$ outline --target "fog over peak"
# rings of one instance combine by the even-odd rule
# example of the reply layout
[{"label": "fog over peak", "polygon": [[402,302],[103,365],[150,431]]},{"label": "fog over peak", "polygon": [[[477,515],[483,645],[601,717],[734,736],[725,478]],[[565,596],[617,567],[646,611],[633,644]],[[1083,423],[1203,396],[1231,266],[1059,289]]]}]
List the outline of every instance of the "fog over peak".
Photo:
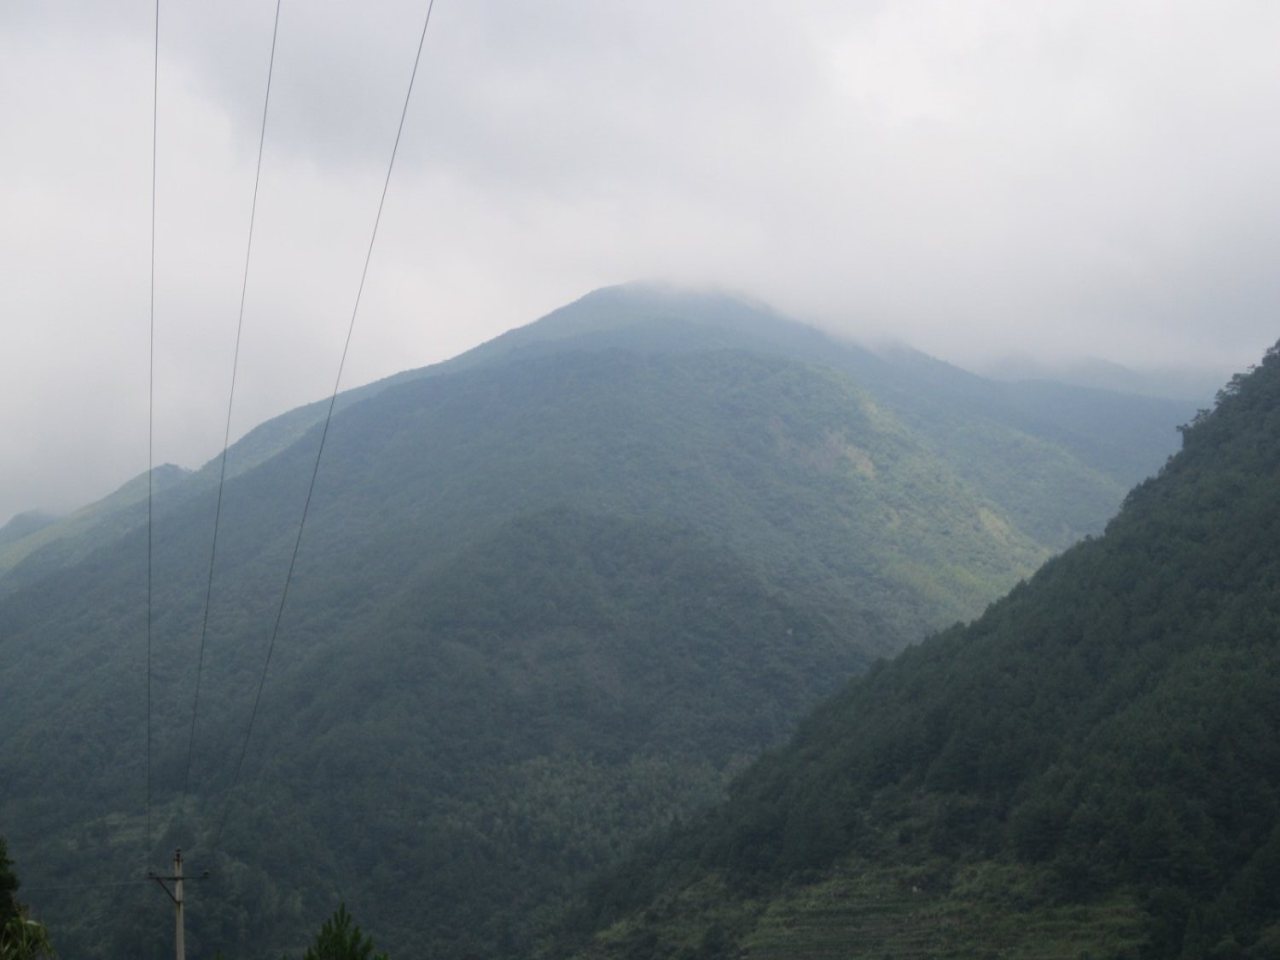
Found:
[{"label": "fog over peak", "polygon": [[[650,276],[741,291],[798,318],[863,339],[891,339],[972,367],[1015,353],[1051,365],[1066,357],[1096,357],[1131,367],[1243,369],[1277,338],[1280,128],[1270,117],[1280,97],[1280,7],[1241,0],[946,4],[942,0],[656,3],[632,7],[567,0],[535,4],[491,0],[436,6],[343,383],[349,386],[451,356],[602,286]],[[0,176],[0,301],[6,322],[0,520],[26,508],[66,509],[146,468],[152,7],[18,2],[0,9],[0,111],[7,135]],[[283,4],[232,434],[331,389],[426,4],[396,0],[350,3]],[[202,463],[221,445],[274,4],[234,1],[162,6],[160,33],[156,325],[156,462]]]}]

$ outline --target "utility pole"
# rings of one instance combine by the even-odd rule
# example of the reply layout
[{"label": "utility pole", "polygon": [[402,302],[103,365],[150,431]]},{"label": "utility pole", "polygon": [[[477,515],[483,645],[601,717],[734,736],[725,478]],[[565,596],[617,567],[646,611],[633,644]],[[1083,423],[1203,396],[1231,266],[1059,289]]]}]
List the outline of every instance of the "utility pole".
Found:
[{"label": "utility pole", "polygon": [[[169,876],[159,876],[153,873],[149,874],[167,894],[175,906],[175,952],[176,960],[185,960],[184,915],[184,879],[206,879],[209,875],[207,871],[198,877],[184,877],[181,849],[177,849],[174,854],[173,873]],[[166,883],[173,883],[172,890]]]},{"label": "utility pole", "polygon": [[176,920],[175,933],[175,950],[176,960],[185,960],[184,916],[183,871],[181,852],[179,848],[175,851],[174,866],[174,891],[173,898],[175,905],[175,916]]}]

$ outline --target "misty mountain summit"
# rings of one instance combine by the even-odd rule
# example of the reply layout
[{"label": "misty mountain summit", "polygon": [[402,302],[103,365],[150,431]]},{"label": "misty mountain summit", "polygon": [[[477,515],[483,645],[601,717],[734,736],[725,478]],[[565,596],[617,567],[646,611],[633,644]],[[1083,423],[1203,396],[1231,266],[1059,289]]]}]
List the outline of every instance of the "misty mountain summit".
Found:
[{"label": "misty mountain summit", "polygon": [[[993,383],[914,352],[876,353],[731,297],[633,286],[599,291],[450,361],[343,393],[336,409],[241,784],[231,786],[316,451],[326,404],[304,406],[258,426],[229,450],[197,724],[192,707],[218,467],[158,472],[154,508],[154,863],[181,847],[220,878],[189,918],[189,943],[251,959],[290,951],[341,897],[393,956],[523,956],[546,921],[594,872],[616,865],[639,839],[712,803],[747,760],[784,741],[806,710],[871,664],[958,620],[969,620],[1054,553],[1102,527],[1133,484],[1161,467],[1190,411],[1175,403],[1055,385]],[[0,544],[0,823],[31,887],[49,886],[87,860],[122,875],[135,867],[144,832],[141,645],[145,626],[146,504],[137,486]],[[67,955],[136,955],[150,934],[126,922],[153,891],[52,891],[37,905]]]}]

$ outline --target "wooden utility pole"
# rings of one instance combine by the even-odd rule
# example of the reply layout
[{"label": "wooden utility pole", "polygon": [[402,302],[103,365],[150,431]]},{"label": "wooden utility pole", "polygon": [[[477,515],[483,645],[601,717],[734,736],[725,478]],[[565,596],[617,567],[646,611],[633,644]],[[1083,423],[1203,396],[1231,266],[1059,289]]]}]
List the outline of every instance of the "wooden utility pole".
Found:
[{"label": "wooden utility pole", "polygon": [[[176,960],[185,960],[184,913],[184,879],[206,879],[209,875],[207,871],[199,877],[184,877],[181,849],[175,850],[172,876],[159,876],[153,873],[148,876],[156,881],[175,905],[175,952]],[[172,890],[166,883],[173,883]]]}]

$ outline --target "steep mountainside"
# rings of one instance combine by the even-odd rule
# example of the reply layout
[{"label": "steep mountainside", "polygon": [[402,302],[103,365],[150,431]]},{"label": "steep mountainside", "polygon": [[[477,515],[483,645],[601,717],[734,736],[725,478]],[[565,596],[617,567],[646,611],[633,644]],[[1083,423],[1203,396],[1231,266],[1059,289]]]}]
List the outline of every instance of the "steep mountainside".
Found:
[{"label": "steep mountainside", "polygon": [[1280,346],[1253,373],[1233,379],[1214,410],[1184,432],[1184,449],[1156,478],[1136,488],[1104,534],[1057,557],[968,628],[954,628],[873,669],[807,718],[790,745],[761,759],[733,785],[728,803],[659,843],[594,890],[552,955],[580,951],[583,956],[976,956],[1273,957],[1280,946],[1280,436]]},{"label": "steep mountainside", "polygon": [[[591,870],[615,862],[637,837],[716,798],[729,774],[788,731],[803,709],[874,658],[978,610],[1065,541],[1101,524],[1130,480],[1160,463],[1175,407],[1069,389],[1049,399],[995,385],[916,355],[882,358],[733,300],[625,289],[601,292],[450,363],[401,375],[344,396],[335,417],[240,783],[232,789],[319,437],[320,405],[266,423],[230,451],[197,717],[192,712],[207,576],[216,464],[192,474],[166,470],[157,486],[151,683],[146,672],[144,507],[136,487],[3,546],[0,588],[0,829],[68,956],[133,956],[166,930],[112,919],[161,912],[152,889],[35,892],[88,869],[103,882],[139,874],[182,845],[193,867],[215,873],[190,915],[192,949],[253,958],[292,949],[342,897],[389,948],[417,956],[520,955],[543,917]],[[151,825],[147,819],[147,739],[151,739]]]}]

